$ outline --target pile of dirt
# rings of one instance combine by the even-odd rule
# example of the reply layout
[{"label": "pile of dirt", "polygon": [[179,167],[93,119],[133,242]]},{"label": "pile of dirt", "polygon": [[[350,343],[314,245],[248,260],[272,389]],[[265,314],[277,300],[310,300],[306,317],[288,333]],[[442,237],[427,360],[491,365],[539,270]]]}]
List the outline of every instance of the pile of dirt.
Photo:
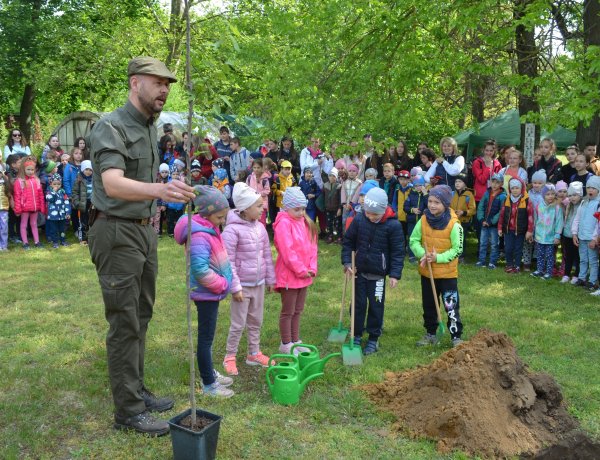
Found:
[{"label": "pile of dirt", "polygon": [[385,410],[392,412],[398,418],[393,429],[417,437],[425,437],[437,440],[438,451],[445,452],[455,449],[489,457],[503,457],[519,455],[533,456],[546,446],[553,446],[565,439],[579,424],[567,413],[559,387],[551,376],[543,373],[532,373],[518,356],[511,340],[504,334],[482,330],[469,341],[445,353],[430,365],[401,373],[387,373],[383,383],[364,386],[371,399]]}]

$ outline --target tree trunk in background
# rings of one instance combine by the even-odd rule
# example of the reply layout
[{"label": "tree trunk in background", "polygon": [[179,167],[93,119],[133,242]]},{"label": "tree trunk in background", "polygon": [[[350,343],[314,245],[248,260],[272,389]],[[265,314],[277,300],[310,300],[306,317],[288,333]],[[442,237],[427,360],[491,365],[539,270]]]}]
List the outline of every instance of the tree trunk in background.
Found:
[{"label": "tree trunk in background", "polygon": [[169,21],[168,41],[169,45],[169,52],[165,62],[166,66],[170,68],[172,64],[179,59],[180,47],[184,31],[183,27],[184,23],[182,0],[171,0],[171,9]]},{"label": "tree trunk in background", "polygon": [[[534,80],[538,77],[538,57],[539,51],[535,41],[535,32],[533,28],[529,29],[522,24],[518,24],[516,28],[516,43],[517,69],[518,73],[521,77],[525,77],[523,82],[518,89],[518,106],[520,117],[529,113],[539,115],[540,109],[538,98],[538,89],[537,84]],[[519,22],[525,15],[527,6],[533,2],[530,0],[516,0],[514,10],[514,19]],[[539,144],[540,130],[538,117],[535,117],[536,125],[535,144]],[[525,126],[522,122],[521,127],[521,149],[525,144]]]},{"label": "tree trunk in background", "polygon": [[[583,24],[585,49],[587,50],[589,46],[600,46],[600,0],[584,0]],[[580,122],[577,128],[576,138],[577,142],[582,150],[586,142],[594,142],[597,146],[600,145],[600,101],[596,101],[597,110],[590,123],[586,126]],[[598,75],[594,74],[590,76],[594,81],[598,81]],[[591,64],[589,61],[586,67]]]},{"label": "tree trunk in background", "polygon": [[19,123],[20,128],[28,142],[31,142],[32,126],[32,114],[35,98],[35,86],[31,83],[27,83],[25,86],[22,99],[20,108]]}]

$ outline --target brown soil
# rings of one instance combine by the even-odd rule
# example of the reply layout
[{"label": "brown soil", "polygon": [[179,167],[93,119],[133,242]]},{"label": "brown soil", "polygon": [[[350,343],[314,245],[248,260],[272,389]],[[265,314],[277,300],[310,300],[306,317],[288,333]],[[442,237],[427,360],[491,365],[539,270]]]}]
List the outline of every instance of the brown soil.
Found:
[{"label": "brown soil", "polygon": [[457,449],[473,454],[489,457],[532,456],[547,446],[554,446],[567,438],[579,424],[567,413],[560,389],[552,376],[542,373],[532,373],[518,356],[511,340],[504,334],[481,330],[471,340],[445,353],[428,366],[399,373],[386,373],[385,382],[366,386],[366,391],[374,402],[398,417],[393,429],[417,437],[435,438],[439,452]]},{"label": "brown soil", "polygon": [[200,431],[209,425],[215,421],[204,417],[197,416],[195,425],[192,428],[191,418],[191,414],[182,419],[178,424],[183,427],[191,430],[196,432]]}]

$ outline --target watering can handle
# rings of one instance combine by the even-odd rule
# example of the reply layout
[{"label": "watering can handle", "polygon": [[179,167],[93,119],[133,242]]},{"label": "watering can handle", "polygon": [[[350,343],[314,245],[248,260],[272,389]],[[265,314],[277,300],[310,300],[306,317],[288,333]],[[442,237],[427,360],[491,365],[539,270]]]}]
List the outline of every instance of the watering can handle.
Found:
[{"label": "watering can handle", "polygon": [[316,346],[308,344],[300,343],[293,345],[290,350],[290,353],[293,353],[293,350],[298,347],[302,347],[307,348],[318,353],[318,350]]},{"label": "watering can handle", "polygon": [[293,355],[283,354],[275,354],[271,355],[269,360],[268,362],[268,366],[271,367],[277,364],[275,361],[275,358],[283,358],[288,359],[292,361],[296,364],[298,363],[298,359],[297,356]]}]

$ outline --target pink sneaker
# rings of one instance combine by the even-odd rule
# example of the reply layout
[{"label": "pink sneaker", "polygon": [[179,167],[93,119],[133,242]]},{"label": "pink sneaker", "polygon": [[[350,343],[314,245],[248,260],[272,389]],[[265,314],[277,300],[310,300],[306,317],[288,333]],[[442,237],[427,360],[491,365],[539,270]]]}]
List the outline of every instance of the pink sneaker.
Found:
[{"label": "pink sneaker", "polygon": [[247,365],[253,366],[257,366],[268,367],[269,363],[269,357],[265,355],[261,352],[260,351],[255,355],[247,355],[246,362]]},{"label": "pink sneaker", "polygon": [[225,372],[229,375],[238,375],[238,371],[236,363],[236,357],[234,356],[226,356],[224,359],[223,364]]}]

